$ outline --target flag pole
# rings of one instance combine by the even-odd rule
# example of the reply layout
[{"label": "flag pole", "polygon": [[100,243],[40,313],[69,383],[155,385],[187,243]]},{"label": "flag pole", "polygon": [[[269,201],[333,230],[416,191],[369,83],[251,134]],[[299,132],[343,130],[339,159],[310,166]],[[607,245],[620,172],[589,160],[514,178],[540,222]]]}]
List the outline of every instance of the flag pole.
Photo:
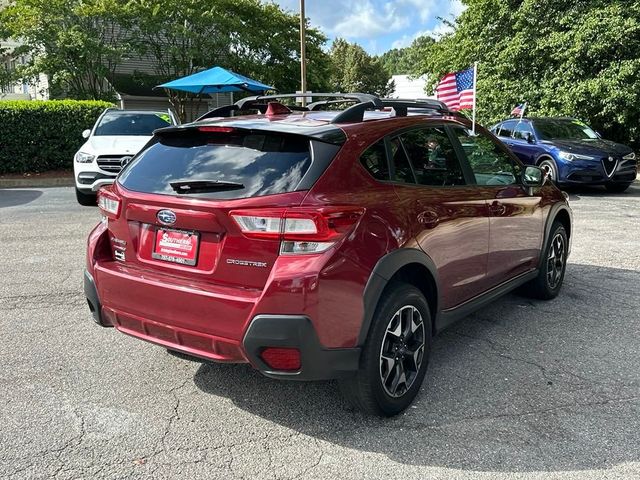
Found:
[{"label": "flag pole", "polygon": [[525,102],[521,111],[520,117],[520,121],[522,121],[526,109],[528,104]]},{"label": "flag pole", "polygon": [[476,117],[477,83],[477,78],[478,62],[474,62],[473,81],[473,89],[474,87],[473,96],[473,102],[472,125],[472,134],[475,135],[476,131]]}]

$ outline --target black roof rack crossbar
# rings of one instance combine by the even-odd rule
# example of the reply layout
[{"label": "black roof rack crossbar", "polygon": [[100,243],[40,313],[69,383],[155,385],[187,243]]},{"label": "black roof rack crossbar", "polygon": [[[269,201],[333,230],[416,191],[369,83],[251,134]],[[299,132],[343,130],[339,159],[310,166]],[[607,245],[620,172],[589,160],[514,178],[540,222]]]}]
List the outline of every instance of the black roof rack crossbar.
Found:
[{"label": "black roof rack crossbar", "polygon": [[231,116],[232,112],[238,110],[238,107],[234,104],[230,105],[222,106],[209,111],[195,120],[196,121],[200,121],[208,118],[219,117],[227,117]]},{"label": "black roof rack crossbar", "polygon": [[284,98],[299,98],[303,97],[320,98],[347,99],[357,101],[361,103],[366,102],[373,102],[376,108],[381,108],[381,100],[375,95],[360,93],[309,93],[303,94],[296,93],[292,94],[279,94],[247,97],[237,101],[236,104],[240,110],[251,108],[259,102],[266,100],[274,100]]},{"label": "black roof rack crossbar", "polygon": [[331,122],[332,124],[353,123],[362,122],[364,118],[364,115],[367,110],[381,108],[372,101],[365,102],[361,102],[351,106],[343,111],[333,118]]}]

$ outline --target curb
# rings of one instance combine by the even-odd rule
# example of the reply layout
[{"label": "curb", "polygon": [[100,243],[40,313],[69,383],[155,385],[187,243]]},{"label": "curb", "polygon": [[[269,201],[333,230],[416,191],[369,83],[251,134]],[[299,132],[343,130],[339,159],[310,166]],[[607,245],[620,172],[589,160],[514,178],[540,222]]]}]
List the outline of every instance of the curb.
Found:
[{"label": "curb", "polygon": [[45,177],[43,178],[35,177],[13,178],[6,178],[4,179],[0,178],[0,189],[9,188],[28,188],[32,187],[45,188],[51,187],[74,186],[75,182],[72,176],[68,177],[53,177],[49,178]]}]

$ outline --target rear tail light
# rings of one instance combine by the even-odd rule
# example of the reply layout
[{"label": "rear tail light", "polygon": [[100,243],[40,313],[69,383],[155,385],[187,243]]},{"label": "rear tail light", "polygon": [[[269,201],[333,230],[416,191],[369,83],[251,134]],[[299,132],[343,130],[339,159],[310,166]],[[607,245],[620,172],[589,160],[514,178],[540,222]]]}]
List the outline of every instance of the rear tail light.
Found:
[{"label": "rear tail light", "polygon": [[117,219],[119,215],[120,211],[121,202],[118,196],[111,191],[110,187],[102,187],[98,193],[98,198],[97,203],[99,207],[103,214],[109,218],[113,219]]},{"label": "rear tail light", "polygon": [[267,365],[274,370],[283,371],[296,371],[300,369],[301,365],[300,351],[296,348],[282,348],[268,347],[262,351],[261,356]]},{"label": "rear tail light", "polygon": [[310,254],[323,252],[332,246],[350,232],[364,212],[363,209],[352,207],[328,207],[316,209],[297,208],[278,210],[265,210],[261,209],[230,212],[231,216],[239,226],[244,235],[250,238],[281,240],[280,253],[284,255],[291,254]]}]

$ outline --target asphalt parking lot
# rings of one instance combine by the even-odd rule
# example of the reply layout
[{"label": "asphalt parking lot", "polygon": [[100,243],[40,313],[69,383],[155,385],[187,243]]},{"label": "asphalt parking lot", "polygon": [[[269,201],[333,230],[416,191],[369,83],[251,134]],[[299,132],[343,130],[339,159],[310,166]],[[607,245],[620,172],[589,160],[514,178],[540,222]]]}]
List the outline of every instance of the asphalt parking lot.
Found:
[{"label": "asphalt parking lot", "polygon": [[569,479],[640,478],[640,184],[620,196],[592,188],[570,192],[575,218],[573,249],[561,297],[546,303],[509,295],[451,328],[437,339],[426,383],[416,403],[404,415],[388,420],[364,417],[346,406],[334,383],[283,383],[264,378],[246,366],[203,364],[167,354],[165,350],[93,324],[80,286],[86,236],[99,217],[97,209],[77,206],[72,188],[0,190],[0,479],[47,478],[71,479],[349,478],[455,479],[558,478]]}]

